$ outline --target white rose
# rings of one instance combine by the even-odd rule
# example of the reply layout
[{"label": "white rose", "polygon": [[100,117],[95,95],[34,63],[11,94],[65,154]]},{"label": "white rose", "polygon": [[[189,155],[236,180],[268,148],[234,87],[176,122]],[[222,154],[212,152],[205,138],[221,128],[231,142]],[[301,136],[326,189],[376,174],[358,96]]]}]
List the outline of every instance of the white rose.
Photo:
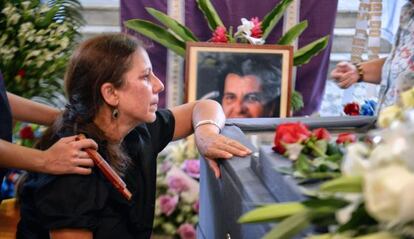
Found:
[{"label": "white rose", "polygon": [[341,166],[341,171],[342,171],[344,175],[357,176],[361,175],[368,169],[370,165],[368,160],[367,159],[367,155],[368,157],[370,151],[368,147],[363,143],[359,142],[351,144],[347,147],[347,151]]},{"label": "white rose", "polygon": [[400,222],[414,219],[414,205],[411,200],[414,198],[410,189],[414,183],[414,175],[407,168],[397,164],[393,164],[383,168],[381,168],[367,172],[364,178],[364,196],[366,204],[366,208],[370,215],[382,222],[398,223]]},{"label": "white rose", "polygon": [[350,144],[347,148],[346,154],[343,161],[342,160],[341,171],[346,175],[351,175],[356,176],[361,175],[368,169],[370,165],[368,160],[367,159],[370,149],[363,143],[357,142],[359,143]]},{"label": "white rose", "polygon": [[387,165],[387,164],[395,162],[398,158],[398,155],[394,154],[393,150],[392,145],[388,144],[378,144],[372,151],[370,157],[369,155],[369,160],[371,164],[372,168],[376,168]]},{"label": "white rose", "polygon": [[414,171],[414,162],[412,159],[412,155],[414,155],[414,147],[411,146],[414,145],[414,134],[413,125],[404,123],[405,124],[400,124],[396,127],[383,130],[381,134],[382,142],[375,148],[371,154],[370,159],[371,164],[375,167],[379,167],[387,164],[396,162],[405,164],[409,169]]}]

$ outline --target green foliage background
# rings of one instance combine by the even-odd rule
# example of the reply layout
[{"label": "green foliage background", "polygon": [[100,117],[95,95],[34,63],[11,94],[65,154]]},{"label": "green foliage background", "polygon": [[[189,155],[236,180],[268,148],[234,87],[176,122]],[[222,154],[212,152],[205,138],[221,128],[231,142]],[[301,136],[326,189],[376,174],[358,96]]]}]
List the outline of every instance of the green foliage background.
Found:
[{"label": "green foliage background", "polygon": [[63,89],[63,79],[64,73],[68,59],[76,43],[76,39],[79,34],[78,29],[84,22],[80,12],[81,6],[78,0],[50,0],[42,2],[38,0],[22,1],[24,0],[0,0],[0,69],[3,75],[5,82],[8,91],[27,98],[31,98],[37,96],[48,100],[62,95]]}]

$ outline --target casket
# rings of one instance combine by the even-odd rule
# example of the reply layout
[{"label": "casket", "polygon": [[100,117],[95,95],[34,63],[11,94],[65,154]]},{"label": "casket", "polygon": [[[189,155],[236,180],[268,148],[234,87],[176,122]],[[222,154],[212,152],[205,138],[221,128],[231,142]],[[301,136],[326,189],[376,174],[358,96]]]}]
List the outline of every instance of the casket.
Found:
[{"label": "casket", "polygon": [[[237,222],[240,216],[258,206],[277,202],[298,201],[306,199],[302,191],[316,186],[312,184],[302,185],[295,179],[288,175],[282,174],[278,168],[290,166],[292,162],[271,150],[274,130],[278,124],[289,122],[304,122],[310,129],[323,127],[332,132],[365,132],[375,125],[376,117],[360,116],[344,117],[307,118],[303,117],[280,119],[271,118],[259,119],[231,119],[226,121],[222,134],[239,141],[251,149],[254,153],[246,158],[235,157],[229,160],[220,160],[221,178],[217,180],[205,161],[201,159],[200,201],[199,224],[197,228],[197,238],[205,239],[218,238],[235,239],[244,238],[248,239],[260,238],[275,225],[270,223],[250,224],[241,224]],[[296,238],[303,238],[306,231]]]}]

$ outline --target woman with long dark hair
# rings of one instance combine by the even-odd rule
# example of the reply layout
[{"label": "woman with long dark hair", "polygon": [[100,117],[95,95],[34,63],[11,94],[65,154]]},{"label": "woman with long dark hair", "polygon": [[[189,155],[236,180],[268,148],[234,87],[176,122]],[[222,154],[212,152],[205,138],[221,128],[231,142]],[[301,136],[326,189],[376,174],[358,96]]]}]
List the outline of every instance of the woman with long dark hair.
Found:
[{"label": "woman with long dark hair", "polygon": [[82,133],[99,144],[99,153],[124,180],[128,189],[132,194],[131,200],[125,199],[97,168],[93,168],[92,174],[86,176],[80,175],[57,176],[45,174],[30,174],[21,189],[21,220],[18,227],[17,238],[149,238],[152,230],[155,202],[156,156],[172,140],[182,138],[194,132],[197,146],[201,154],[208,160],[216,175],[220,173],[214,158],[229,158],[234,155],[245,156],[251,151],[239,143],[219,134],[225,119],[223,112],[219,104],[211,100],[188,103],[169,110],[157,109],[158,95],[165,87],[153,73],[151,63],[145,50],[134,38],[121,34],[96,36],[82,43],[74,53],[68,67],[65,78],[65,88],[69,103],[60,120],[46,132],[39,144],[39,148],[46,148],[64,136]]}]

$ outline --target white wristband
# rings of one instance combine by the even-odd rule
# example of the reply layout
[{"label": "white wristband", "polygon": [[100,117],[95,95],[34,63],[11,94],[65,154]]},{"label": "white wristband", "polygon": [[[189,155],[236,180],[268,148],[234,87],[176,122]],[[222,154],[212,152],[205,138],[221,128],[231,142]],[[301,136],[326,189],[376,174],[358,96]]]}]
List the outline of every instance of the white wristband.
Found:
[{"label": "white wristband", "polygon": [[212,120],[202,120],[198,122],[197,123],[194,127],[194,131],[200,126],[204,125],[209,124],[215,125],[219,130],[219,132],[221,132],[221,128],[219,124],[216,121]]}]

